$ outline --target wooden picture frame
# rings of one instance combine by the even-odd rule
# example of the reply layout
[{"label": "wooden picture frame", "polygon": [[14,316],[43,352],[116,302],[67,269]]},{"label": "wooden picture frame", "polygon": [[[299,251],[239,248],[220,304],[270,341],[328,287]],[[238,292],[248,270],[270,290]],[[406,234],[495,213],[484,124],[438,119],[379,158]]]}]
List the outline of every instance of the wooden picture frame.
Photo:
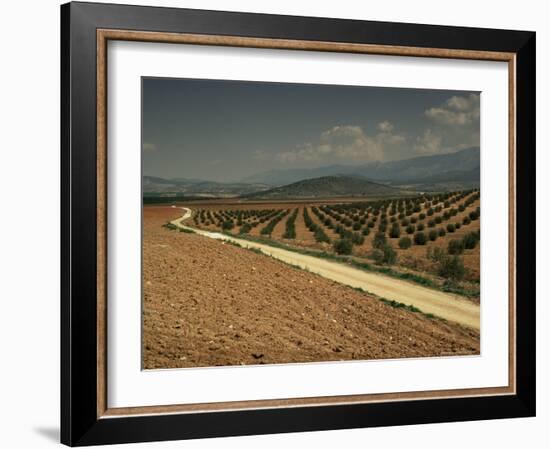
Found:
[{"label": "wooden picture frame", "polygon": [[[529,32],[359,21],[85,3],[76,2],[61,6],[61,85],[62,150],[61,285],[61,441],[70,446],[115,443],[383,426],[453,421],[535,416],[535,234],[532,230],[535,219],[535,33]],[[509,173],[510,179],[509,270],[509,385],[505,387],[396,393],[186,405],[155,406],[111,409],[107,406],[106,343],[106,284],[107,268],[106,219],[107,190],[106,177],[107,144],[106,97],[107,41],[117,40],[352,53],[500,61],[508,62],[509,69]]]}]

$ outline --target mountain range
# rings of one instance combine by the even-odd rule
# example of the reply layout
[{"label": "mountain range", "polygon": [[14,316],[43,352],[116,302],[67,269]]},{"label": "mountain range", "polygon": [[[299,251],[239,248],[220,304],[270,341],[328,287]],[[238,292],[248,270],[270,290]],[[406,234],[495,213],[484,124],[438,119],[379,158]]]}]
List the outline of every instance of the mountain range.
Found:
[{"label": "mountain range", "polygon": [[275,186],[288,184],[307,179],[338,175],[357,175],[362,176],[372,181],[397,186],[413,186],[420,185],[427,188],[432,184],[441,188],[442,183],[464,184],[464,188],[469,187],[478,187],[480,174],[480,152],[479,147],[473,147],[456,152],[438,155],[422,156],[403,160],[383,162],[374,162],[358,165],[333,165],[312,169],[276,169],[263,172],[241,179],[245,183],[260,183]]},{"label": "mountain range", "polygon": [[175,178],[169,179],[152,176],[143,176],[143,188],[144,196],[177,196],[261,198],[322,197],[373,195],[383,196],[393,194],[398,194],[404,189],[411,191],[446,191],[480,187],[480,155],[479,146],[452,153],[419,157],[403,160],[352,165],[333,165],[310,169],[276,169],[263,172],[245,178],[237,182],[220,182],[191,178]]}]

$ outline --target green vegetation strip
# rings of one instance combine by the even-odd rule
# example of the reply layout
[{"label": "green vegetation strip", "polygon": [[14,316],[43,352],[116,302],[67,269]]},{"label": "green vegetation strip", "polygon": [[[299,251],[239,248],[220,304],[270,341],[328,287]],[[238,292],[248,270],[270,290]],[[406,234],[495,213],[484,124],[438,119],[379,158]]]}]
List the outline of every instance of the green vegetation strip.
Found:
[{"label": "green vegetation strip", "polygon": [[418,313],[424,316],[429,319],[437,319],[442,321],[446,321],[445,319],[438,317],[431,313],[426,313],[416,307],[412,305],[407,305],[403,303],[394,300],[390,300],[380,297],[376,297],[381,301],[386,304],[394,308],[401,308],[413,313]]}]

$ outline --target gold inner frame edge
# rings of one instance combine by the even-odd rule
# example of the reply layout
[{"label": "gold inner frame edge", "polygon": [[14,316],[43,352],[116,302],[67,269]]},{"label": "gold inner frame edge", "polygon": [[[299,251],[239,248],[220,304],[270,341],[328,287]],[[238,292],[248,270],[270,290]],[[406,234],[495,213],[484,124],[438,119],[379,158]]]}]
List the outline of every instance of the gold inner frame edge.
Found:
[{"label": "gold inner frame edge", "polygon": [[[515,231],[516,227],[516,181],[515,176],[516,140],[516,57],[516,53],[455,49],[414,47],[320,41],[257,38],[233,36],[154,32],[110,29],[98,29],[96,33],[97,79],[97,224],[97,418],[113,418],[125,416],[223,411],[234,410],[253,410],[273,408],[338,405],[413,400],[512,395],[516,393],[516,323],[515,319],[516,289]],[[107,44],[109,40],[258,48],[353,53],[400,56],[495,61],[507,62],[509,75],[509,243],[509,386],[463,389],[388,393],[279,399],[130,407],[108,408],[107,395],[107,302],[106,293],[107,271],[107,99]]]}]

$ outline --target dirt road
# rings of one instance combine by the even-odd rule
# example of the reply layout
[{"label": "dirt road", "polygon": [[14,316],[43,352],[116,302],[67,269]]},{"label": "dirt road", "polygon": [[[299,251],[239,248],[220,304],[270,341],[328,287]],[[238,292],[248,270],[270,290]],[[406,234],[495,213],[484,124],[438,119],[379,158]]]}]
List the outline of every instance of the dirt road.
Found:
[{"label": "dirt road", "polygon": [[279,248],[226,235],[221,233],[202,230],[187,226],[183,223],[193,215],[190,208],[182,208],[185,212],[183,216],[170,223],[180,228],[191,230],[198,234],[214,239],[231,242],[243,247],[256,249],[269,256],[334,281],[356,288],[360,288],[381,297],[416,307],[426,313],[431,313],[439,317],[468,326],[477,330],[480,329],[480,306],[459,296],[431,289],[409,282],[376,273],[372,273],[354,268],[343,264]]}]

